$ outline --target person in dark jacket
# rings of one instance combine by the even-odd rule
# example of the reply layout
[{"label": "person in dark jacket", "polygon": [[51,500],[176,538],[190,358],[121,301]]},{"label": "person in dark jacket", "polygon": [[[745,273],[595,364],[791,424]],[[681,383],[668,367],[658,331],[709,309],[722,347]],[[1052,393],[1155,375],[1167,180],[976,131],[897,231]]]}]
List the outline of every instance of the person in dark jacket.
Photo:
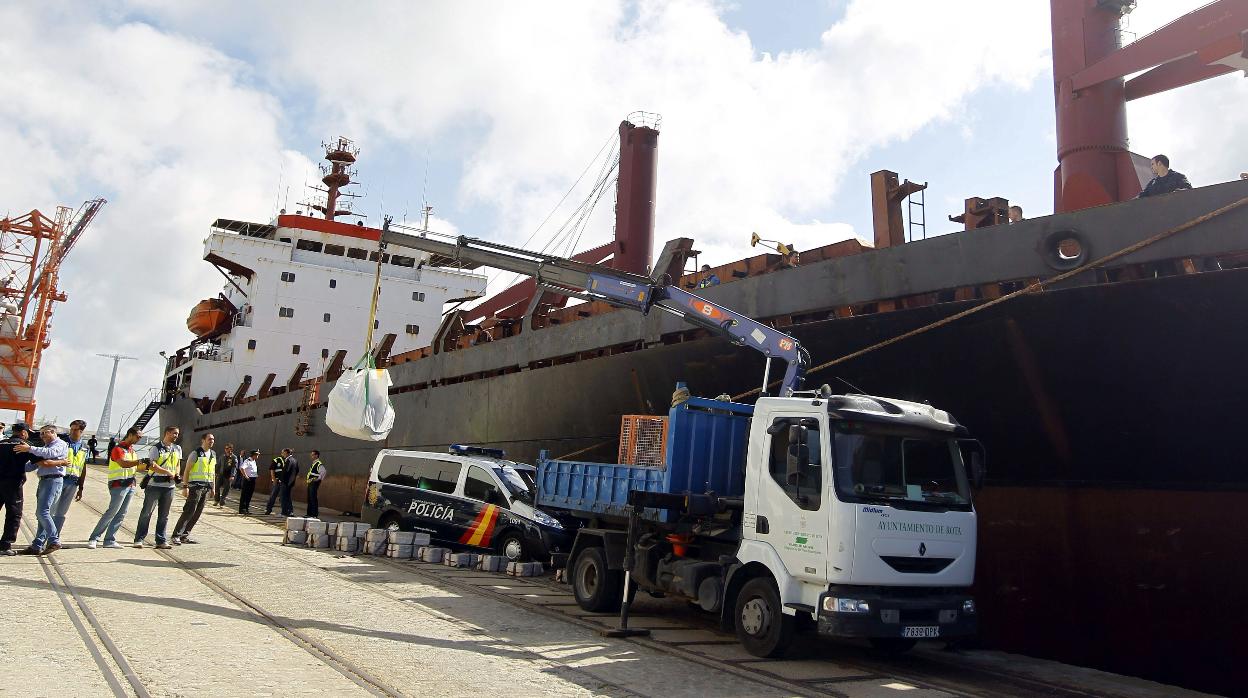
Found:
[{"label": "person in dark jacket", "polygon": [[1186,176],[1169,168],[1170,160],[1165,154],[1159,154],[1153,158],[1150,167],[1155,176],[1139,194],[1139,198],[1163,195],[1179,190],[1192,189],[1192,185]]},{"label": "person in dark jacket", "polygon": [[29,453],[20,453],[14,450],[14,445],[28,442],[29,433],[25,424],[15,423],[10,438],[0,442],[0,504],[4,509],[3,533],[0,537],[0,556],[12,556],[18,554],[12,548],[17,536],[23,510],[23,490],[26,479],[27,465],[31,460]]}]

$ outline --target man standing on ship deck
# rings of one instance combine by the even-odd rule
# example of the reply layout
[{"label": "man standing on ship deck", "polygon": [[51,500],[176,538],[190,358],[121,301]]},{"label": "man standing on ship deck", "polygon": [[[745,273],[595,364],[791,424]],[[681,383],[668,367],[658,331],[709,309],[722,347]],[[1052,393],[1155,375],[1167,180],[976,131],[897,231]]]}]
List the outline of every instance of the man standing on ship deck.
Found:
[{"label": "man standing on ship deck", "polygon": [[198,542],[190,537],[190,533],[202,514],[207,498],[212,495],[215,482],[217,461],[213,446],[215,442],[215,436],[209,432],[201,438],[201,446],[194,451],[189,458],[183,461],[181,472],[185,502],[182,512],[174,528],[172,540],[174,544],[194,544]]},{"label": "man standing on ship deck", "polygon": [[1151,170],[1155,176],[1147,184],[1137,198],[1143,198],[1171,193],[1180,190],[1192,190],[1192,185],[1186,176],[1169,168],[1170,162],[1168,157],[1162,153],[1153,157],[1150,166]]},{"label": "man standing on ship deck", "polygon": [[59,534],[54,520],[53,510],[61,494],[69,450],[67,444],[57,436],[55,427],[49,424],[41,428],[40,433],[44,446],[33,447],[28,444],[18,444],[13,447],[17,453],[27,452],[39,462],[26,465],[28,469],[36,470],[39,481],[36,496],[36,517],[38,524],[36,536],[22,554],[35,555],[49,554],[60,549]]},{"label": "man standing on ship deck", "polygon": [[173,548],[167,538],[168,517],[179,475],[179,467],[182,456],[180,446],[175,443],[180,435],[180,429],[174,425],[165,429],[161,440],[151,448],[149,455],[151,477],[145,490],[145,497],[137,526],[133,546],[142,549],[147,534],[153,509],[157,509],[157,520],[155,536],[157,549],[168,549]]},{"label": "man standing on ship deck", "polygon": [[306,516],[310,518],[319,518],[319,501],[318,494],[319,488],[327,473],[318,450],[311,450],[312,463],[307,473],[307,503]]}]

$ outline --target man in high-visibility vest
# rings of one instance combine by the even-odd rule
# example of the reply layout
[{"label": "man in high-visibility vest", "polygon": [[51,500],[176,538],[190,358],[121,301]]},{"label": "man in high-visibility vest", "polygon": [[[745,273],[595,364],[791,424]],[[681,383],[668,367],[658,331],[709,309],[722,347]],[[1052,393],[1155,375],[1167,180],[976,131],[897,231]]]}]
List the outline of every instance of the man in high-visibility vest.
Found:
[{"label": "man in high-visibility vest", "polygon": [[317,518],[319,514],[319,507],[318,494],[319,488],[327,473],[318,450],[311,450],[312,463],[307,473],[307,504],[306,517]]},{"label": "man in high-visibility vest", "polygon": [[175,426],[169,426],[163,431],[162,439],[153,446],[149,453],[151,479],[146,484],[144,500],[135,531],[134,547],[143,548],[153,510],[157,512],[157,520],[155,536],[157,549],[168,549],[173,548],[167,537],[168,518],[179,476],[182,453],[180,446],[176,442],[180,435],[180,429]]},{"label": "man in high-visibility vest", "polygon": [[181,476],[185,498],[185,503],[181,514],[175,526],[172,540],[174,544],[193,544],[199,542],[189,537],[190,533],[203,511],[207,498],[213,494],[215,485],[217,461],[213,447],[216,438],[209,432],[201,438],[201,445],[183,461]]},{"label": "man in high-visibility vest", "polygon": [[147,463],[138,458],[133,447],[141,438],[141,431],[136,428],[130,428],[121,442],[116,442],[110,451],[107,477],[110,499],[108,507],[99,520],[88,540],[87,548],[94,549],[103,535],[103,547],[115,549],[124,547],[116,541],[116,534],[124,519],[136,489],[136,479],[138,471],[147,469]]},{"label": "man in high-visibility vest", "polygon": [[53,517],[58,532],[62,531],[67,513],[73,502],[81,500],[87,475],[86,465],[89,454],[89,448],[82,438],[87,424],[84,420],[78,419],[71,422],[69,433],[61,437],[67,444],[69,449],[61,493],[53,508]]}]

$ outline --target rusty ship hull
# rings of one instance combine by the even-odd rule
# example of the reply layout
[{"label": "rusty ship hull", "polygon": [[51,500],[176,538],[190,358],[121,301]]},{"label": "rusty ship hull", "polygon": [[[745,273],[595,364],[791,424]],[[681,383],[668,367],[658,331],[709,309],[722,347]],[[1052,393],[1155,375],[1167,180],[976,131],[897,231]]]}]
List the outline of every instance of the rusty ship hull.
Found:
[{"label": "rusty ship hull", "polygon": [[[1110,270],[1091,271],[811,375],[807,381],[930,402],[950,411],[988,448],[990,480],[976,500],[983,519],[977,581],[985,645],[1204,689],[1225,691],[1248,677],[1226,650],[1241,642],[1236,619],[1248,616],[1248,602],[1231,588],[1248,566],[1222,544],[1248,502],[1248,468],[1228,437],[1248,411],[1248,370],[1241,358],[1248,328],[1240,300],[1248,296],[1248,272],[1233,263],[1248,246],[1248,208],[1244,206],[1120,259]],[[386,442],[368,443],[338,437],[323,426],[323,402],[312,408],[313,432],[297,437],[301,397],[299,390],[204,413],[185,397],[160,408],[161,423],[271,454],[284,447],[321,450],[331,474],[319,496],[325,506],[358,512],[373,455],[381,448],[441,449],[454,442],[502,447],[514,458],[530,461],[540,450],[612,460],[621,414],[664,413],[676,381],[686,381],[696,395],[739,394],[759,385],[762,359],[665,316],[607,312],[477,346],[396,363],[391,369],[397,423]],[[961,233],[743,278],[706,290],[709,298],[788,328],[810,349],[816,365],[938,321],[1030,280],[1050,278],[1070,264],[1054,254],[1060,241],[1078,239],[1084,259],[1095,259],[1248,197],[1248,182],[1233,182],[1153,200],[1140,200]],[[1202,611],[1202,599],[1219,599],[1217,613]],[[1176,647],[1192,648],[1175,662]]]}]

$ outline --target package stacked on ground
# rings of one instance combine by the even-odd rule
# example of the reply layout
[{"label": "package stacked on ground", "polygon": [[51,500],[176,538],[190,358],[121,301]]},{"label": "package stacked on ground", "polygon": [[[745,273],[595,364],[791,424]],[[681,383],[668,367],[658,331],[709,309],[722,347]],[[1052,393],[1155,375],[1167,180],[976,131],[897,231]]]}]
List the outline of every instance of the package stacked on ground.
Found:
[{"label": "package stacked on ground", "polygon": [[330,535],[328,531],[329,523],[314,519],[310,519],[305,522],[305,529],[306,535],[305,546],[312,548],[319,548],[326,549],[330,547]]},{"label": "package stacked on ground", "polygon": [[364,539],[363,548],[362,553],[377,556],[384,556],[387,552],[388,535],[389,531],[385,529],[366,529]]},{"label": "package stacked on ground", "polygon": [[540,576],[544,571],[542,563],[538,562],[510,562],[507,566],[507,574],[511,576],[521,577],[536,576]]},{"label": "package stacked on ground", "polygon": [[418,545],[426,545],[430,542],[428,534],[395,530],[388,530],[386,538],[386,556],[396,559],[409,560],[415,556]]},{"label": "package stacked on ground", "polygon": [[492,572],[496,573],[505,571],[509,560],[505,556],[497,555],[482,555],[476,565],[476,569],[487,572]]},{"label": "package stacked on ground", "polygon": [[365,534],[368,529],[368,524],[359,522],[339,522],[337,528],[336,545],[335,549],[341,552],[352,553],[359,552],[364,548]]},{"label": "package stacked on ground", "polygon": [[283,540],[283,544],[305,545],[307,536],[305,528],[308,519],[301,517],[288,517],[286,520],[285,532]]},{"label": "package stacked on ground", "polygon": [[452,553],[444,555],[443,564],[450,567],[465,568],[472,568],[478,563],[480,556],[479,554],[468,552],[462,553]]},{"label": "package stacked on ground", "polygon": [[450,552],[448,549],[439,547],[429,546],[422,546],[417,548],[417,559],[423,562],[438,564],[442,562],[446,554]]}]

